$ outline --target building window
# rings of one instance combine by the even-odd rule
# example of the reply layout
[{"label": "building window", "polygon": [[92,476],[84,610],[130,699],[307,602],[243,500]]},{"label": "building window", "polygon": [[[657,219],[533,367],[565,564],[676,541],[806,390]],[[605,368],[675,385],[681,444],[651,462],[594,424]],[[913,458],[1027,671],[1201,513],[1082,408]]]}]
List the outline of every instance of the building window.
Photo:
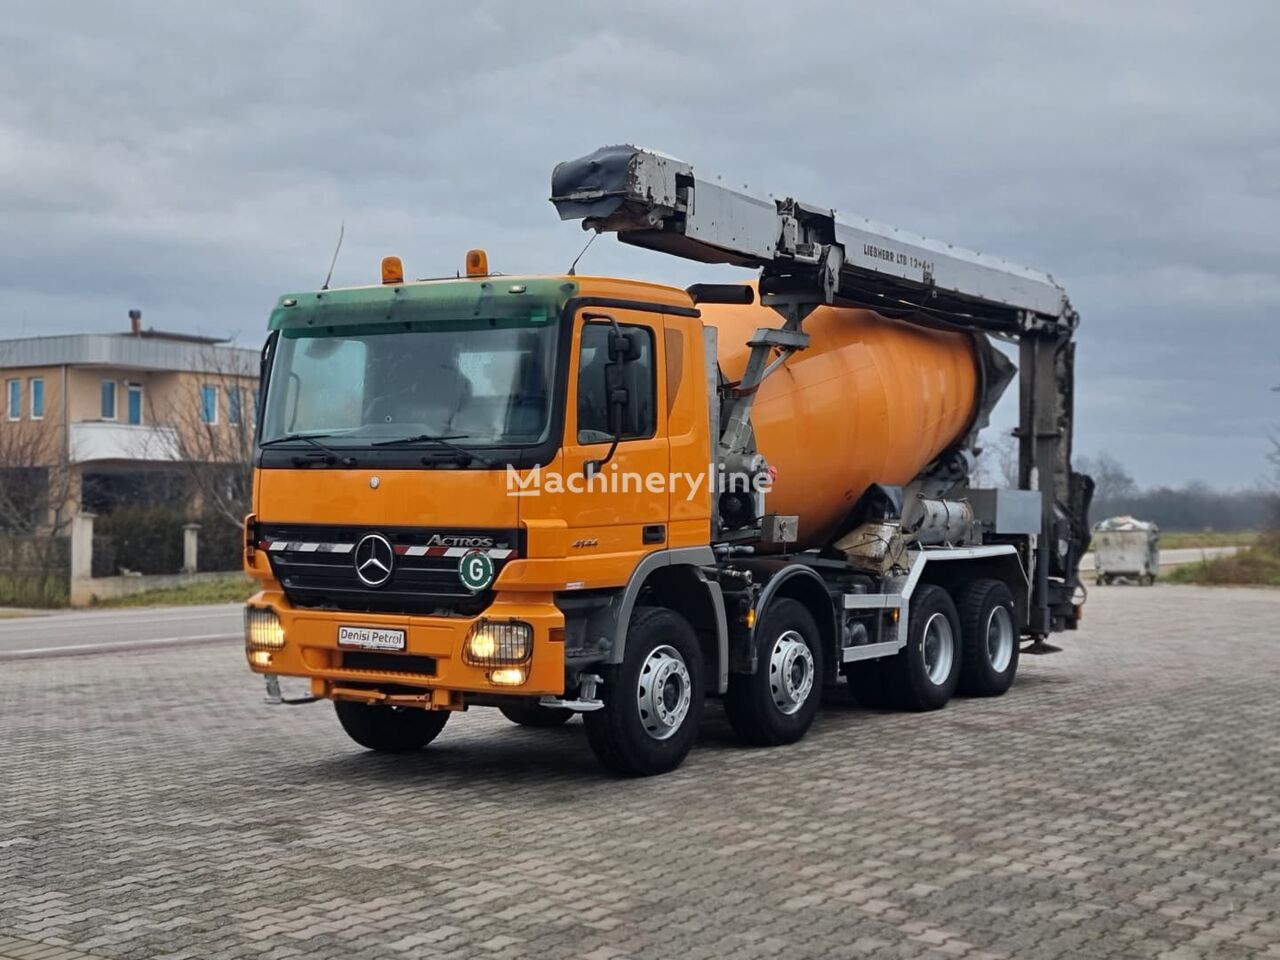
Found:
[{"label": "building window", "polygon": [[140,425],[142,421],[143,388],[141,384],[128,384],[127,389],[127,422],[131,425]]},{"label": "building window", "polygon": [[111,380],[104,380],[101,384],[101,408],[100,415],[102,420],[116,420],[116,383]]},{"label": "building window", "polygon": [[32,419],[42,419],[44,412],[44,382],[43,378],[32,378],[30,381],[30,392],[31,414]]},{"label": "building window", "polygon": [[229,425],[240,425],[242,417],[242,402],[243,392],[238,386],[228,387],[227,399],[228,421]]},{"label": "building window", "polygon": [[7,415],[9,420],[19,420],[21,416],[21,381],[17,379],[11,379],[7,381]]},{"label": "building window", "polygon": [[203,385],[201,391],[201,414],[203,423],[212,425],[218,423],[218,388],[213,385]]}]

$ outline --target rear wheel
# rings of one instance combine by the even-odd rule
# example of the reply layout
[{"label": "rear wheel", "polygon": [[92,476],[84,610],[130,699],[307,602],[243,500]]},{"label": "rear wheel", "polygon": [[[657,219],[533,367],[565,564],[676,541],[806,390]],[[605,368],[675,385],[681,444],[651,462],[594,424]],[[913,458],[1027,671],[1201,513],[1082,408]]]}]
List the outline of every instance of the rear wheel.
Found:
[{"label": "rear wheel", "polygon": [[340,700],[335,702],[335,709],[341,725],[350,738],[360,745],[370,750],[387,753],[405,753],[419,750],[438,736],[449,719],[449,711],[431,711],[408,707],[393,707]]},{"label": "rear wheel", "polygon": [[1013,596],[1006,584],[995,579],[981,579],[968,584],[960,594],[959,605],[963,642],[960,690],[969,695],[993,696],[1005,693],[1014,681],[1019,661],[1019,637]]},{"label": "rear wheel", "polygon": [[560,726],[571,720],[575,712],[567,709],[545,707],[533,702],[518,702],[500,705],[500,712],[513,723],[524,726],[543,728]]},{"label": "rear wheel", "polygon": [[893,657],[885,660],[883,670],[891,688],[894,704],[903,709],[926,711],[942,708],[956,692],[960,671],[960,625],[955,605],[948,593],[940,587],[926,584],[916,588],[910,603],[907,645]]},{"label": "rear wheel", "polygon": [[753,745],[776,745],[794,742],[802,738],[810,726],[818,709],[823,676],[821,643],[817,626],[811,613],[800,602],[790,599],[780,599],[770,604],[755,631],[757,666],[755,674],[733,674],[723,703],[730,723],[740,740]]},{"label": "rear wheel", "polygon": [[622,663],[605,678],[602,693],[604,708],[584,714],[584,723],[591,748],[602,764],[615,773],[632,776],[645,776],[670,771],[682,762],[696,739],[704,698],[702,655],[693,629],[683,617],[665,608],[639,607],[633,611]]}]

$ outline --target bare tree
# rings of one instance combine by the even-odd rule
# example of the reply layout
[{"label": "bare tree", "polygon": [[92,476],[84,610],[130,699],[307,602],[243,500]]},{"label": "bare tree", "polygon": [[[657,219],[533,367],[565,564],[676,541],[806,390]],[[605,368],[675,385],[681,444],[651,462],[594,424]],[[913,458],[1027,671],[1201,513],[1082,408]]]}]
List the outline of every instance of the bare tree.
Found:
[{"label": "bare tree", "polygon": [[40,604],[59,601],[67,583],[69,550],[65,539],[79,505],[74,478],[60,434],[37,421],[0,422],[0,594],[6,602]]},{"label": "bare tree", "polygon": [[973,486],[1018,488],[1018,449],[1016,439],[1006,433],[981,447],[973,475]]},{"label": "bare tree", "polygon": [[197,510],[239,528],[250,508],[257,391],[257,370],[245,363],[242,352],[213,344],[204,351],[195,371],[182,375],[178,398],[162,411],[152,407],[150,417],[153,423],[166,425],[170,431],[164,442],[171,446],[170,453],[188,479]]},{"label": "bare tree", "polygon": [[1095,484],[1094,501],[1108,503],[1137,493],[1137,486],[1133,478],[1116,458],[1104,452],[1095,457],[1081,457],[1077,459],[1077,469],[1092,476]]}]

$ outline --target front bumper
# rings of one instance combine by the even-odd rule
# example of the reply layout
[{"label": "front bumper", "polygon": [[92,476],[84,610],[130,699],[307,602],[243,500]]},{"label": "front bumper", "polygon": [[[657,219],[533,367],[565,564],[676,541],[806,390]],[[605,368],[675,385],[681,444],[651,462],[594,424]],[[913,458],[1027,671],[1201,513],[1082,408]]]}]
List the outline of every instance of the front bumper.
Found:
[{"label": "front bumper", "polygon": [[[267,652],[245,649],[250,669],[258,673],[309,678],[312,696],[378,702],[403,702],[439,709],[459,709],[465,706],[468,694],[515,696],[561,695],[564,691],[564,617],[549,595],[505,597],[500,592],[493,603],[480,617],[462,618],[358,613],[292,607],[280,590],[263,590],[248,601],[248,606],[274,610],[284,631],[283,648]],[[521,685],[497,684],[490,678],[495,668],[471,665],[463,661],[463,645],[473,625],[480,619],[524,621],[533,628],[532,656],[523,665],[528,675]],[[405,650],[368,658],[347,655],[370,652],[337,645],[339,626],[405,630]]]}]

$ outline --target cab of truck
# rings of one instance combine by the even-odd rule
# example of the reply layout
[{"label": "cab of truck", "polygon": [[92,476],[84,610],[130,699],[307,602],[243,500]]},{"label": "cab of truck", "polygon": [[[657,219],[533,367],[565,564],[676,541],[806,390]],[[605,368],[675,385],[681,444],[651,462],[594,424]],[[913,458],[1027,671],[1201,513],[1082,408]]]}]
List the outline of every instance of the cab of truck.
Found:
[{"label": "cab of truck", "polygon": [[[278,299],[263,355],[252,515],[246,525],[245,568],[262,586],[245,611],[249,668],[267,675],[308,678],[310,697],[336,700],[341,723],[359,743],[377,749],[411,749],[439,731],[451,712],[475,705],[497,705],[519,723],[558,724],[572,715],[556,702],[593,706],[596,681],[612,639],[592,634],[590,611],[614,603],[639,569],[683,559],[685,582],[667,581],[699,629],[688,640],[715,644],[712,587],[693,567],[710,561],[710,490],[643,487],[625,479],[704,474],[712,455],[704,337],[692,299],[681,289],[607,278],[478,275],[405,283],[394,269],[383,284],[289,294]],[[665,693],[677,701],[693,692],[687,664]]]}]

